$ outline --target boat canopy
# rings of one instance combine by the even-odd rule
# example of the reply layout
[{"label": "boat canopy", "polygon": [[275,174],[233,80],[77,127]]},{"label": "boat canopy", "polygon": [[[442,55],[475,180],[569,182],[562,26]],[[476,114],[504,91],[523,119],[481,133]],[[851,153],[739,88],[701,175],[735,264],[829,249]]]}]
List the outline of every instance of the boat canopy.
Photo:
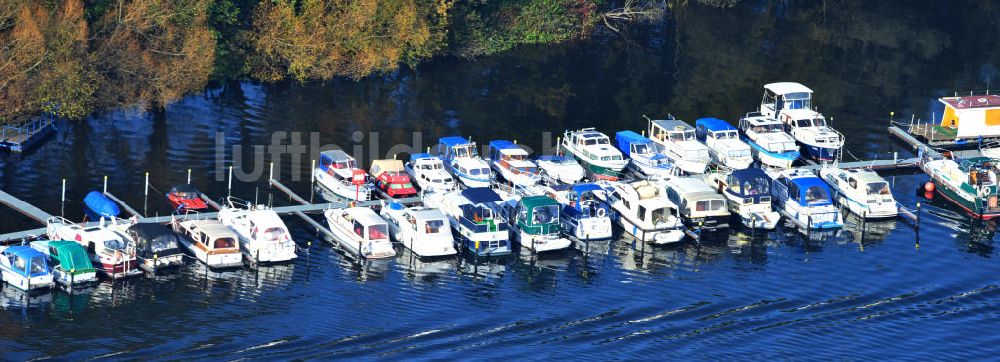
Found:
[{"label": "boat canopy", "polygon": [[44,275],[49,274],[49,269],[46,260],[45,254],[28,246],[23,246],[19,245],[9,247],[3,251],[2,256],[8,258],[9,264],[13,272],[26,277]]},{"label": "boat canopy", "polygon": [[520,159],[526,159],[528,155],[528,152],[516,144],[506,140],[494,140],[489,142],[490,152],[490,157],[494,160],[499,160],[503,154],[505,155]]},{"label": "boat canopy", "polygon": [[109,217],[107,218],[116,217],[120,214],[120,209],[117,204],[99,191],[90,191],[84,199],[85,205],[98,216]]},{"label": "boat canopy", "polygon": [[729,189],[740,196],[746,197],[751,196],[766,195],[769,193],[770,179],[764,171],[758,168],[751,167],[746,169],[734,170],[730,176],[730,185]]},{"label": "boat canopy", "polygon": [[550,161],[556,163],[577,163],[574,159],[566,156],[558,155],[546,155],[538,157],[538,161]]},{"label": "boat canopy", "polygon": [[153,223],[139,223],[129,227],[127,232],[136,243],[138,256],[149,259],[155,256],[166,256],[180,253],[178,235],[169,228],[161,224]]},{"label": "boat canopy", "polygon": [[669,132],[674,131],[684,131],[693,130],[693,127],[681,120],[673,119],[668,119],[664,120],[650,120],[653,124],[660,127],[664,130]]},{"label": "boat canopy", "polygon": [[[790,197],[794,197],[797,202],[803,205],[817,205],[828,204],[831,202],[830,195],[830,191],[828,186],[823,180],[818,177],[812,176],[789,179],[795,188],[790,191]],[[792,192],[797,192],[793,196]]]},{"label": "boat canopy", "polygon": [[974,158],[963,159],[959,164],[959,169],[965,172],[969,172],[971,170],[975,168],[984,167],[988,167],[992,164],[996,165],[1000,165],[1000,161],[995,160],[988,157],[972,157]]},{"label": "boat canopy", "polygon": [[55,260],[62,269],[66,271],[71,271],[75,274],[88,273],[94,272],[95,270],[85,249],[79,244],[73,241],[61,240],[48,241],[48,252],[51,259]]},{"label": "boat canopy", "polygon": [[716,118],[702,118],[697,120],[696,121],[696,126],[703,126],[706,130],[711,132],[722,131],[735,131],[738,129],[724,120]]},{"label": "boat canopy", "polygon": [[319,168],[324,171],[329,171],[330,168],[341,169],[348,169],[356,167],[356,163],[355,159],[342,150],[330,150],[328,151],[322,151],[320,154]]},{"label": "boat canopy", "polygon": [[439,143],[445,146],[450,147],[471,144],[469,140],[461,137],[455,136],[451,136],[447,137],[443,137],[439,139]]},{"label": "boat canopy", "polygon": [[378,177],[382,174],[388,172],[398,174],[402,173],[404,169],[402,161],[398,160],[373,160],[371,170],[373,176]]},{"label": "boat canopy", "polygon": [[572,190],[579,195],[589,192],[600,191],[604,191],[604,189],[597,185],[592,183],[583,183],[577,184],[572,186]]},{"label": "boat canopy", "polygon": [[415,153],[410,155],[410,162],[414,162],[418,160],[427,159],[436,159],[437,157],[427,153]]},{"label": "boat canopy", "polygon": [[532,196],[522,198],[521,203],[525,217],[524,221],[530,221],[530,224],[547,224],[559,222],[558,214],[562,205],[555,200],[547,196]]},{"label": "boat canopy", "polygon": [[631,157],[632,149],[632,145],[646,145],[645,149],[652,151],[654,147],[652,140],[649,139],[641,135],[629,130],[620,131],[615,134],[615,138],[618,148],[627,156]]},{"label": "boat canopy", "polygon": [[461,195],[474,204],[478,204],[493,203],[502,201],[499,195],[493,190],[487,187],[479,187],[477,188],[469,188],[461,191]]},{"label": "boat canopy", "polygon": [[769,91],[776,95],[782,95],[794,93],[812,93],[813,91],[807,87],[799,83],[791,82],[778,82],[774,83],[767,84],[763,87]]}]

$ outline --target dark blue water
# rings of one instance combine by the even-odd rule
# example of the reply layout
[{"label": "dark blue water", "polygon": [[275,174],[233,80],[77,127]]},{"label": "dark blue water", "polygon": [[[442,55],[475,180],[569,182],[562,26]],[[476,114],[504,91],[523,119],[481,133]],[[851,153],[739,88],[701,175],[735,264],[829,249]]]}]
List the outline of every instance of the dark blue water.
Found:
[{"label": "dark blue water", "polygon": [[[303,252],[292,265],[216,274],[192,263],[175,274],[101,285],[81,295],[55,292],[30,297],[4,286],[0,306],[0,350],[4,359],[59,358],[171,359],[496,358],[635,359],[645,357],[708,359],[995,359],[1000,298],[993,223],[972,222],[939,200],[926,200],[917,189],[927,176],[903,174],[888,177],[901,204],[923,204],[919,231],[903,220],[864,224],[852,218],[842,232],[805,236],[787,228],[756,236],[734,231],[704,241],[665,248],[635,245],[626,237],[544,257],[517,256],[488,262],[456,258],[422,261],[404,251],[395,260],[356,265],[296,218],[286,218]],[[236,165],[248,173],[255,167],[253,145],[269,146],[276,132],[301,132],[304,144],[315,131],[319,143],[359,149],[363,160],[391,155],[394,143],[427,147],[440,135],[463,134],[483,142],[508,137],[540,150],[566,127],[595,126],[606,132],[644,127],[641,115],[674,114],[689,121],[706,115],[734,120],[757,105],[764,82],[798,80],[816,91],[816,103],[847,136],[850,153],[870,158],[906,150],[887,139],[887,113],[926,118],[935,110],[936,97],[956,91],[982,90],[998,79],[997,10],[991,3],[890,2],[817,5],[747,1],[732,10],[681,6],[667,23],[633,31],[628,38],[604,37],[558,46],[518,49],[510,53],[472,61],[442,59],[413,69],[357,82],[342,80],[319,84],[220,84],[154,113],[126,110],[103,113],[82,122],[63,123],[55,135],[28,153],[0,160],[0,188],[54,213],[80,220],[82,196],[109,178],[109,191],[150,216],[170,212],[161,194],[169,185],[184,182],[191,167],[195,186],[215,197],[226,196],[225,169],[237,154],[244,158]],[[264,162],[278,161],[279,176],[298,193],[307,195],[308,180],[309,158],[263,156]],[[233,195],[285,206],[289,199],[266,188],[266,167],[259,165],[260,180],[234,183]],[[7,209],[1,209],[0,233],[41,226]],[[144,198],[143,173],[150,172],[153,190]],[[69,202],[60,203],[61,179],[67,179]],[[933,21],[943,15],[963,20],[951,25]],[[223,135],[222,157],[217,157],[217,131]]]}]

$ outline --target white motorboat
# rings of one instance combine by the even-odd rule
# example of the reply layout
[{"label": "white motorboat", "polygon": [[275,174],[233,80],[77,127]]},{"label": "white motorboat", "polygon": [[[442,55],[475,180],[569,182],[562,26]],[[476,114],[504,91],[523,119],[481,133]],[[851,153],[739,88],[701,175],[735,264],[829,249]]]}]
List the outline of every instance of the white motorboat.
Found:
[{"label": "white motorboat", "polygon": [[696,120],[696,137],[707,146],[714,162],[723,167],[736,170],[749,168],[753,161],[753,157],[751,151],[751,147],[740,139],[738,129],[727,122],[723,120],[715,118],[704,118]]},{"label": "white motorboat", "polygon": [[641,178],[646,179],[659,180],[680,175],[680,169],[672,164],[666,155],[658,151],[658,148],[653,141],[635,132],[626,130],[617,132],[615,138],[618,148],[629,158],[628,169]]},{"label": "white motorboat", "polygon": [[617,183],[609,184],[606,200],[614,211],[611,216],[625,231],[641,241],[657,244],[667,244],[679,242],[684,238],[683,224],[677,213],[677,208],[664,194],[662,188],[648,181],[638,181],[630,183]]},{"label": "white motorboat", "polygon": [[461,137],[452,136],[440,138],[437,148],[437,154],[444,161],[445,167],[452,174],[464,185],[469,188],[480,187],[488,187],[492,184],[493,176],[489,166],[478,154],[476,143]]},{"label": "white motorboat", "polygon": [[321,151],[319,162],[314,172],[315,182],[336,195],[350,200],[365,201],[370,200],[372,190],[367,181],[367,173],[358,167],[356,159],[341,150]]},{"label": "white motorboat", "polygon": [[324,215],[330,229],[333,233],[337,242],[349,253],[365,259],[383,259],[395,257],[396,253],[390,239],[389,228],[385,220],[368,207],[353,207],[349,208],[331,209],[325,211]]},{"label": "white motorboat", "polygon": [[591,128],[565,131],[561,141],[560,147],[578,160],[593,179],[614,181],[618,180],[627,163],[622,153],[611,145],[610,139],[606,135]]},{"label": "white motorboat", "polygon": [[457,185],[452,175],[446,170],[443,162],[439,157],[431,155],[427,153],[418,153],[410,155],[410,160],[403,166],[405,170],[410,176],[411,180],[420,188],[423,193],[442,192],[446,192],[457,189]]},{"label": "white motorboat", "polygon": [[708,164],[712,161],[709,149],[696,139],[695,129],[686,123],[671,117],[664,120],[655,120],[647,118],[650,138],[656,143],[662,147],[661,151],[665,154],[674,166],[689,174],[700,174],[705,172]]},{"label": "white motorboat", "polygon": [[776,204],[776,209],[786,214],[787,218],[801,228],[818,230],[839,228],[843,226],[843,218],[839,211],[833,203],[828,185],[811,171],[799,169],[781,171],[771,176],[773,180],[771,186],[772,199]]},{"label": "white motorboat", "polygon": [[504,140],[495,140],[490,142],[489,147],[488,162],[493,169],[505,180],[517,186],[531,186],[539,183],[541,179],[538,166],[529,158],[529,154],[525,149],[514,143]]},{"label": "white motorboat", "polygon": [[50,288],[54,282],[53,275],[45,254],[28,246],[17,245],[0,247],[0,279],[10,285],[22,290],[29,291]]},{"label": "white motorboat", "polygon": [[233,198],[229,198],[218,214],[218,218],[221,223],[235,231],[239,238],[240,248],[246,258],[253,264],[286,262],[296,258],[296,246],[286,226],[277,213],[264,205],[255,205]]},{"label": "white motorboat", "polygon": [[812,108],[811,98],[812,90],[798,83],[788,82],[765,84],[765,92],[759,111],[762,115],[770,117],[783,123],[793,137],[802,147],[812,159],[819,161],[833,161],[837,159],[845,140],[843,135],[829,126],[824,116]]},{"label": "white motorboat", "polygon": [[195,220],[179,221],[175,219],[171,223],[175,231],[183,235],[180,239],[181,244],[199,260],[210,268],[226,268],[239,267],[243,265],[243,256],[239,246],[239,236],[231,229],[227,227],[217,220]]},{"label": "white motorboat", "polygon": [[784,125],[779,121],[771,117],[765,116],[757,112],[751,112],[740,119],[739,126],[744,141],[751,147],[752,154],[765,166],[782,169],[790,168],[795,161],[799,159],[800,155],[799,148],[793,137],[784,130]]},{"label": "white motorboat", "polygon": [[833,197],[837,204],[866,219],[889,218],[897,216],[898,206],[891,192],[889,183],[874,171],[858,169],[842,169],[835,166],[828,166],[820,170],[820,176],[832,187]]},{"label": "white motorboat", "polygon": [[573,184],[582,181],[586,176],[586,171],[574,158],[558,155],[550,155],[548,156],[540,156],[536,161],[541,171],[543,178],[551,181],[557,183]]},{"label": "white motorboat", "polygon": [[673,178],[664,181],[666,196],[676,206],[682,219],[690,230],[716,230],[729,227],[728,222],[731,215],[729,211],[725,197],[706,184],[704,176],[683,177]]},{"label": "white motorboat", "polygon": [[86,227],[73,223],[62,217],[53,217],[48,220],[47,227],[47,234],[50,240],[73,240],[88,250],[93,264],[99,272],[113,279],[123,278],[142,274],[137,257],[136,245],[121,234],[112,228],[112,224],[124,223],[124,221],[115,219],[109,220],[101,218],[97,226]]},{"label": "white motorboat", "polygon": [[419,257],[432,257],[453,255],[457,252],[447,216],[438,209],[426,207],[406,207],[396,202],[383,202],[380,214],[387,221],[392,237]]},{"label": "white motorboat", "polygon": [[432,202],[426,203],[439,208],[449,219],[451,226],[456,233],[457,242],[469,251],[480,256],[497,256],[510,254],[512,250],[508,231],[509,227],[507,222],[499,211],[501,204],[505,202],[501,196],[494,190],[489,188],[471,188],[459,191],[455,191],[442,195]]},{"label": "white motorboat", "polygon": [[717,188],[726,198],[729,211],[740,218],[741,223],[747,228],[768,230],[775,229],[781,218],[781,214],[773,209],[771,200],[770,187],[771,180],[764,171],[758,168],[747,168],[728,172],[716,172],[707,174],[707,181],[710,186]]}]

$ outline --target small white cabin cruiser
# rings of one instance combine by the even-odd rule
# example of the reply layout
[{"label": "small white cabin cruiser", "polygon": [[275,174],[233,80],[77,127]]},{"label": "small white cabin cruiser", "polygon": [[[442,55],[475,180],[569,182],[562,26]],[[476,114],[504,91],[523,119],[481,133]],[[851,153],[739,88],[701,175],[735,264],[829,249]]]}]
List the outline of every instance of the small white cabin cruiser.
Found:
[{"label": "small white cabin cruiser", "polygon": [[326,210],[324,214],[330,229],[336,236],[336,240],[345,250],[354,255],[366,259],[383,259],[395,257],[396,253],[390,239],[389,228],[385,220],[368,207],[352,207],[350,208],[332,209]]},{"label": "small white cabin cruiser", "polygon": [[97,273],[86,250],[79,244],[73,241],[65,240],[43,240],[30,241],[31,247],[47,255],[54,282],[69,288],[93,283],[98,280]]},{"label": "small white cabin cruiser", "polygon": [[447,216],[438,209],[426,207],[406,207],[396,202],[384,202],[380,212],[381,216],[387,220],[390,232],[395,239],[419,257],[432,257],[452,255],[457,253],[454,240]]},{"label": "small white cabin cruiser", "polygon": [[715,118],[701,118],[696,121],[696,135],[699,141],[703,142],[709,149],[711,156],[715,163],[724,167],[737,170],[748,168],[753,163],[753,158],[750,146],[740,140],[738,129],[727,122],[723,120]]},{"label": "small white cabin cruiser", "polygon": [[541,171],[543,180],[551,180],[549,182],[571,184],[582,181],[586,176],[586,171],[574,158],[558,155],[550,155],[548,156],[540,156],[536,161]]},{"label": "small white cabin cruiser", "polygon": [[538,184],[541,180],[539,168],[529,157],[529,153],[525,149],[514,143],[504,140],[493,140],[489,144],[488,164],[505,180],[517,186],[529,186]]},{"label": "small white cabin cruiser", "polygon": [[0,280],[16,288],[27,291],[50,288],[54,282],[52,271],[48,264],[48,259],[45,254],[28,246],[17,245],[13,246],[0,247]]},{"label": "small white cabin cruiser", "polygon": [[833,203],[828,185],[811,171],[799,169],[781,171],[771,176],[773,180],[771,187],[772,199],[776,204],[776,208],[785,214],[793,222],[801,228],[812,229],[835,229],[843,226],[843,218],[839,211]]},{"label": "small white cabin cruiser", "polygon": [[240,236],[217,220],[195,220],[179,221],[175,218],[171,223],[176,232],[184,236],[180,238],[180,243],[199,260],[210,268],[226,268],[239,267],[243,265],[243,257],[238,241]]},{"label": "small white cabin cruiser", "polygon": [[617,146],[630,160],[627,167],[632,173],[638,175],[640,178],[657,180],[680,175],[680,169],[672,164],[667,156],[657,150],[659,149],[653,141],[635,132],[626,130],[617,132],[615,138]]},{"label": "small white cabin cruiser", "polygon": [[848,170],[835,167],[824,167],[819,172],[821,177],[831,186],[833,193],[833,198],[841,207],[845,207],[851,212],[867,219],[890,218],[897,216],[898,210],[897,204],[891,192],[889,183],[874,171],[855,169]]},{"label": "small white cabin cruiser", "polygon": [[751,112],[740,119],[739,128],[743,135],[743,139],[751,148],[752,153],[763,165],[775,168],[785,169],[790,168],[795,161],[800,157],[799,147],[792,136],[785,131],[784,126],[781,122],[771,117],[765,116],[758,112]]},{"label": "small white cabin cruiser", "polygon": [[681,177],[669,179],[664,181],[667,198],[676,206],[682,219],[690,229],[715,230],[728,227],[728,222],[731,215],[729,211],[725,197],[706,184],[705,179],[699,176]]},{"label": "small white cabin cruiser", "polygon": [[230,197],[217,215],[222,224],[234,230],[239,237],[240,247],[246,258],[253,264],[286,262],[296,258],[296,246],[286,226],[276,212],[264,205],[254,205]]},{"label": "small white cabin cruiser", "polygon": [[621,152],[612,146],[609,137],[591,127],[582,129],[565,131],[561,141],[560,147],[577,159],[593,179],[616,181],[627,163]]},{"label": "small white cabin cruiser", "polygon": [[489,188],[471,188],[447,193],[431,204],[435,204],[444,213],[448,216],[451,226],[456,231],[456,241],[467,250],[480,256],[496,256],[510,254],[512,250],[509,235],[509,227],[507,222],[499,211],[500,205],[504,201],[497,192]]},{"label": "small white cabin cruiser", "polygon": [[358,201],[368,201],[371,197],[371,187],[368,183],[365,171],[358,168],[356,159],[341,150],[321,151],[319,163],[314,173],[316,183],[340,197]]},{"label": "small white cabin cruiser", "polygon": [[606,199],[614,211],[611,216],[625,231],[641,241],[657,244],[666,244],[680,242],[685,236],[683,224],[680,218],[676,213],[676,207],[664,194],[661,187],[647,181],[638,181],[630,183],[616,183],[610,184]]},{"label": "small white cabin cruiser", "polygon": [[411,179],[424,193],[441,192],[446,192],[457,189],[457,185],[452,175],[446,170],[443,162],[439,157],[431,155],[427,153],[417,153],[411,155],[409,160],[404,166],[405,171],[410,175]]},{"label": "small white cabin cruiser", "polygon": [[572,185],[556,185],[547,187],[540,193],[552,198],[563,205],[560,216],[561,227],[565,234],[579,240],[599,240],[612,238],[613,234],[612,220],[609,207],[601,201],[604,197],[605,189],[598,185],[591,183],[581,183]]},{"label": "small white cabin cruiser", "polygon": [[50,239],[67,240],[72,240],[87,249],[93,264],[99,272],[113,279],[123,278],[142,274],[137,257],[136,245],[121,234],[113,230],[110,224],[124,222],[120,220],[106,220],[102,218],[97,226],[86,227],[71,222],[61,217],[53,217],[48,220],[47,234]]},{"label": "small white cabin cruiser", "polygon": [[812,90],[798,83],[788,82],[765,84],[765,93],[759,110],[762,115],[771,117],[785,124],[795,140],[801,144],[811,158],[818,161],[832,161],[836,160],[844,143],[844,136],[829,126],[824,116],[812,108],[811,98]]},{"label": "small white cabin cruiser", "polygon": [[560,217],[562,205],[548,196],[530,196],[522,198],[515,205],[506,207],[512,237],[520,243],[521,247],[536,252],[544,252],[564,249],[572,246],[572,242],[562,236],[561,231]]},{"label": "small white cabin cruiser", "polygon": [[716,187],[727,199],[727,204],[731,213],[739,217],[743,225],[748,228],[770,230],[775,228],[781,219],[780,213],[773,210],[770,191],[771,180],[764,171],[758,168],[746,168],[726,173],[718,172],[708,174],[707,180],[710,186]]},{"label": "small white cabin cruiser", "polygon": [[711,160],[709,149],[696,139],[695,129],[686,123],[671,116],[667,120],[655,120],[647,118],[650,138],[662,147],[662,151],[676,167],[689,174],[703,174]]}]

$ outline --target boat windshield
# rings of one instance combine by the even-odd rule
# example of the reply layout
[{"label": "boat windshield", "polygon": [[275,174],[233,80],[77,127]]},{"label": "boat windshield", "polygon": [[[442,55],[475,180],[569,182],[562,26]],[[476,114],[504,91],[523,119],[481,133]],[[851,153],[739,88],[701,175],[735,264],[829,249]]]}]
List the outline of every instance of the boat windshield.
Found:
[{"label": "boat windshield", "polygon": [[468,172],[472,175],[484,175],[489,174],[489,170],[485,168],[476,168],[474,169],[470,169],[470,172]]},{"label": "boat windshield", "polygon": [[562,157],[560,158],[556,158],[552,160],[554,163],[564,165],[570,165],[577,164],[577,162],[570,158]]},{"label": "boat windshield", "polygon": [[477,155],[473,146],[469,145],[464,145],[460,146],[453,147],[455,157],[474,157]]},{"label": "boat windshield", "polygon": [[634,144],[633,146],[632,153],[640,154],[644,154],[652,152],[651,151],[648,144],[644,143],[640,143],[642,144]]},{"label": "boat windshield", "polygon": [[31,258],[30,266],[30,270],[29,274],[32,275],[43,274],[47,273],[46,264],[42,255],[37,255]]},{"label": "boat windshield", "polygon": [[520,161],[523,160],[527,160],[527,156],[523,154],[505,154],[506,158],[510,160],[516,160]]},{"label": "boat windshield", "polygon": [[792,93],[788,93],[783,96],[785,101],[785,109],[807,109],[811,108],[810,93],[806,92],[796,92]]},{"label": "boat windshield", "polygon": [[654,225],[668,222],[669,218],[671,215],[671,209],[665,206],[652,210],[650,213],[650,220]]},{"label": "boat windshield", "polygon": [[103,242],[104,248],[110,250],[122,250],[125,248],[125,244],[122,240],[114,239],[110,239],[112,240],[107,240]]},{"label": "boat windshield", "polygon": [[867,184],[867,194],[871,196],[880,195],[889,195],[891,194],[888,183],[883,181],[873,182]]},{"label": "boat windshield", "polygon": [[528,166],[526,167],[515,167],[516,173],[522,173],[533,174],[537,173],[537,167]]},{"label": "boat windshield", "polygon": [[724,201],[720,199],[713,200],[704,200],[696,202],[695,211],[703,212],[714,211],[718,211],[725,207]]},{"label": "boat windshield", "polygon": [[171,236],[165,236],[161,237],[155,238],[151,241],[150,247],[153,252],[159,252],[164,250],[175,249],[177,248],[177,242],[175,237]]},{"label": "boat windshield", "polygon": [[412,184],[408,182],[406,183],[398,183],[390,184],[390,188],[395,189],[402,189],[413,188]]},{"label": "boat windshield", "polygon": [[814,119],[802,119],[796,120],[797,127],[821,127],[826,126],[825,119],[821,118]]},{"label": "boat windshield", "polygon": [[756,179],[748,180],[743,182],[743,194],[748,196],[765,195],[769,194],[769,185],[766,179],[762,178],[754,178]]},{"label": "boat windshield", "polygon": [[437,234],[445,232],[447,230],[443,227],[445,225],[443,220],[428,220],[425,224],[425,234]]},{"label": "boat windshield", "polygon": [[236,245],[236,241],[232,238],[219,238],[214,240],[213,245],[213,249],[217,249],[234,248]]},{"label": "boat windshield", "polygon": [[368,240],[383,240],[388,239],[387,225],[383,224],[378,224],[374,225],[368,225]]},{"label": "boat windshield", "polygon": [[728,152],[728,157],[733,158],[747,158],[751,156],[750,150],[744,149],[742,150],[733,150]]},{"label": "boat windshield", "polygon": [[721,132],[717,132],[713,133],[713,137],[720,140],[729,139],[736,139],[738,134],[734,131],[719,131]]},{"label": "boat windshield", "polygon": [[830,202],[830,197],[827,191],[823,187],[819,186],[810,186],[806,191],[806,202],[811,205],[821,203],[826,203]]},{"label": "boat windshield", "polygon": [[696,160],[705,159],[709,157],[708,151],[703,149],[698,149],[694,150],[687,150],[683,152],[684,158],[690,160]]},{"label": "boat windshield", "polygon": [[355,168],[356,164],[354,160],[340,160],[342,161],[338,161],[334,164],[334,168],[341,169],[346,169]]},{"label": "boat windshield", "polygon": [[756,133],[772,133],[783,132],[783,127],[779,124],[763,124],[761,125],[757,125],[753,126],[751,130]]},{"label": "boat windshield", "polygon": [[438,170],[443,169],[443,168],[442,164],[434,162],[430,162],[428,163],[424,163],[418,166],[417,168],[423,170]]},{"label": "boat windshield", "polygon": [[533,213],[532,222],[534,224],[547,224],[551,223],[558,222],[559,209],[559,205],[547,205],[543,206],[538,206],[533,208],[532,213]]},{"label": "boat windshield", "polygon": [[267,241],[281,241],[284,236],[285,236],[286,232],[284,228],[278,227],[270,227],[272,228],[267,228],[264,232],[259,235],[260,239]]},{"label": "boat windshield", "polygon": [[616,160],[614,161],[622,160],[622,157],[619,155],[614,155],[610,156],[602,156],[601,159],[603,161],[607,161]]}]

